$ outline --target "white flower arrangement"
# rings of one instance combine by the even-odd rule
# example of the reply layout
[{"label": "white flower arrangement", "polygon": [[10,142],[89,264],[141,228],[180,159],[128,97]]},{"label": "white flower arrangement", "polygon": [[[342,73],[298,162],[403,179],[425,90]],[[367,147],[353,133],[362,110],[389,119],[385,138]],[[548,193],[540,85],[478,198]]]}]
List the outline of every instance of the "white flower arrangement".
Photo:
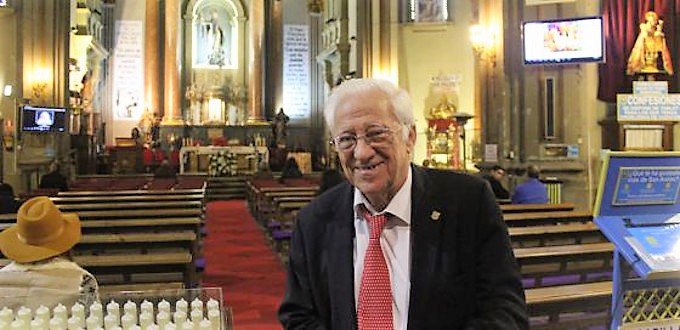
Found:
[{"label": "white flower arrangement", "polygon": [[208,172],[209,176],[233,176],[237,175],[237,167],[236,156],[234,153],[223,151],[213,154],[209,155],[209,163]]}]

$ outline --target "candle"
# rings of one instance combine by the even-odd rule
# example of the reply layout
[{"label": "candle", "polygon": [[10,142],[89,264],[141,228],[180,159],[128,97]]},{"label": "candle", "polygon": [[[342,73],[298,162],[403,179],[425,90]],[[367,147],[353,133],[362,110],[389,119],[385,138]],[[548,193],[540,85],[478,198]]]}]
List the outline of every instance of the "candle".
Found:
[{"label": "candle", "polygon": [[142,330],[158,330],[160,329],[158,325],[152,323],[152,324],[149,325],[145,328]]},{"label": "candle", "polygon": [[50,317],[50,309],[44,306],[45,305],[40,305],[35,311],[34,319],[41,319],[46,325],[49,321]]},{"label": "candle", "polygon": [[128,329],[133,325],[136,324],[136,317],[133,318],[133,316],[127,313],[123,315],[121,319],[122,328],[127,330]]},{"label": "candle", "polygon": [[100,321],[103,320],[103,308],[102,304],[98,302],[94,302],[94,303],[90,305],[89,310],[90,308],[90,316],[96,316]]},{"label": "candle", "polygon": [[197,298],[192,301],[191,306],[192,311],[196,310],[203,311],[203,302],[198,298]]},{"label": "candle", "polygon": [[154,309],[153,303],[150,302],[146,300],[144,300],[140,305],[140,314],[142,314],[145,312],[147,312],[153,315]]},{"label": "candle", "polygon": [[212,310],[219,309],[219,305],[218,301],[212,298],[210,298],[207,303],[207,308],[208,310]]},{"label": "candle", "polygon": [[26,325],[23,321],[16,319],[18,320],[14,320],[11,324],[11,327],[9,327],[13,330],[24,330],[28,327]]},{"label": "candle", "polygon": [[137,323],[137,305],[133,302],[129,300],[123,305],[124,313],[125,315],[129,315],[132,319],[132,323],[135,324]]},{"label": "candle", "polygon": [[[179,298],[181,299],[177,301],[175,307],[176,307],[176,311],[181,311],[187,314],[188,304],[184,298]],[[176,321],[175,323],[177,323]]]},{"label": "candle", "polygon": [[71,308],[71,316],[74,317],[74,316],[80,318],[84,326],[85,316],[85,308],[83,305],[79,303],[75,303]]},{"label": "candle", "polygon": [[66,319],[65,319],[60,316],[55,315],[50,319],[49,324],[49,329],[52,330],[62,330],[67,328],[67,323]]},{"label": "candle", "polygon": [[106,307],[107,311],[107,316],[111,315],[116,317],[118,320],[120,317],[120,308],[118,303],[112,300],[108,303]]},{"label": "candle", "polygon": [[75,316],[72,316],[68,319],[67,324],[68,330],[79,330],[83,328],[81,324],[82,324],[81,320],[79,317]]},{"label": "candle", "polygon": [[12,309],[5,307],[1,310],[0,311],[0,321],[1,321],[7,324],[11,324],[14,318],[14,313]]},{"label": "candle", "polygon": [[160,312],[170,313],[170,303],[163,299],[162,301],[158,303],[158,309],[160,315]]},{"label": "candle", "polygon": [[175,324],[171,322],[167,323],[163,328],[165,330],[175,330],[177,329]]},{"label": "candle", "polygon": [[187,320],[187,316],[186,312],[180,311],[176,311],[173,315],[173,320],[175,324],[181,327],[186,320]]},{"label": "candle", "polygon": [[139,323],[142,329],[146,329],[147,327],[153,323],[153,314],[152,314],[148,312],[142,312],[139,318]]},{"label": "candle", "polygon": [[190,314],[192,322],[196,323],[197,324],[203,319],[203,315],[202,311],[195,309],[197,310],[192,310],[192,312]]},{"label": "candle", "polygon": [[220,311],[218,310],[210,310],[208,313],[208,319],[214,322],[214,321],[219,319],[220,317]]},{"label": "candle", "polygon": [[183,324],[181,329],[186,330],[193,330],[194,328],[194,327],[193,323],[189,321],[185,321]]},{"label": "candle", "polygon": [[104,319],[104,327],[106,330],[110,330],[119,325],[119,319],[116,315],[110,314],[108,314]]},{"label": "candle", "polygon": [[31,309],[24,306],[23,306],[17,311],[16,318],[17,319],[18,319],[25,323],[26,325],[30,324],[32,317],[32,313]]},{"label": "candle", "polygon": [[55,307],[53,309],[53,319],[55,318],[59,318],[63,320],[65,326],[68,318],[68,312],[66,307],[60,303]]},{"label": "candle", "polygon": [[[39,330],[46,329],[47,327],[47,323],[41,318],[36,318],[30,322],[30,329],[33,330]],[[4,326],[0,326],[0,329],[4,329],[5,328]]]},{"label": "candle", "polygon": [[96,316],[97,315],[91,314],[86,320],[86,326],[87,330],[94,330],[101,329],[101,319]]},{"label": "candle", "polygon": [[[159,327],[159,328],[164,329],[166,325],[167,324],[168,324],[170,320],[170,314],[164,311],[162,311],[157,314],[157,323]],[[159,310],[160,308],[160,303],[159,305]]]},{"label": "candle", "polygon": [[199,330],[211,330],[212,328],[212,323],[210,320],[204,319],[200,321],[199,326]]}]

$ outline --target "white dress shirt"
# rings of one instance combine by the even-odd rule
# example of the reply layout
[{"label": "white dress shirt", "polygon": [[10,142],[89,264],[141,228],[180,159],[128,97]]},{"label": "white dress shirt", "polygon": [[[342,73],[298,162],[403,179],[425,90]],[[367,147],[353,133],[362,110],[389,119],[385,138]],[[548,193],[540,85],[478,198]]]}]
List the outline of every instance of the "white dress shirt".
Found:
[{"label": "white dress shirt", "polygon": [[[410,262],[411,258],[410,243],[410,228],[412,204],[411,199],[412,175],[410,167],[406,181],[387,206],[380,214],[387,213],[391,215],[383,230],[380,240],[382,251],[385,256],[390,276],[393,306],[393,322],[395,330],[407,330],[410,289]],[[362,203],[373,215],[378,214],[361,192],[355,188],[354,199],[355,232],[354,249],[354,287],[355,305],[358,309],[358,300],[365,254],[369,239],[369,224],[358,214],[358,208]]]}]

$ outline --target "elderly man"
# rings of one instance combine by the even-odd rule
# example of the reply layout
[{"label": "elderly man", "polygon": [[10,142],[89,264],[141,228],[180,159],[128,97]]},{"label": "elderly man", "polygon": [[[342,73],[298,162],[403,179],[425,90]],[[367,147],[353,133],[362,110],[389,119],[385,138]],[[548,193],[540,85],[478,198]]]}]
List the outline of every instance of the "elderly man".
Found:
[{"label": "elderly man", "polygon": [[372,79],[347,80],[335,90],[326,104],[325,117],[347,181],[325,192],[300,212],[291,242],[287,289],[278,316],[286,329],[524,329],[528,326],[523,290],[505,226],[491,190],[483,180],[466,174],[418,167],[411,164],[416,135],[410,96],[389,82]]}]

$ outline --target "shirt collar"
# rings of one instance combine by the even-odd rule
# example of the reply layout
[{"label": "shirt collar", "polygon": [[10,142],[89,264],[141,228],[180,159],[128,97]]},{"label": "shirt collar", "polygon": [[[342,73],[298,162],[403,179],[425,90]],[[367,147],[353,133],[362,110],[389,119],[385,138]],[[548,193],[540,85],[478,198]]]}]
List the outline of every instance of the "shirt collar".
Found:
[{"label": "shirt collar", "polygon": [[355,213],[355,217],[358,213],[358,208],[362,203],[371,214],[376,214],[389,213],[410,225],[411,198],[412,190],[412,169],[409,165],[409,168],[405,182],[382,212],[377,212],[362,193],[355,186],[354,191],[354,198],[353,205]]}]

